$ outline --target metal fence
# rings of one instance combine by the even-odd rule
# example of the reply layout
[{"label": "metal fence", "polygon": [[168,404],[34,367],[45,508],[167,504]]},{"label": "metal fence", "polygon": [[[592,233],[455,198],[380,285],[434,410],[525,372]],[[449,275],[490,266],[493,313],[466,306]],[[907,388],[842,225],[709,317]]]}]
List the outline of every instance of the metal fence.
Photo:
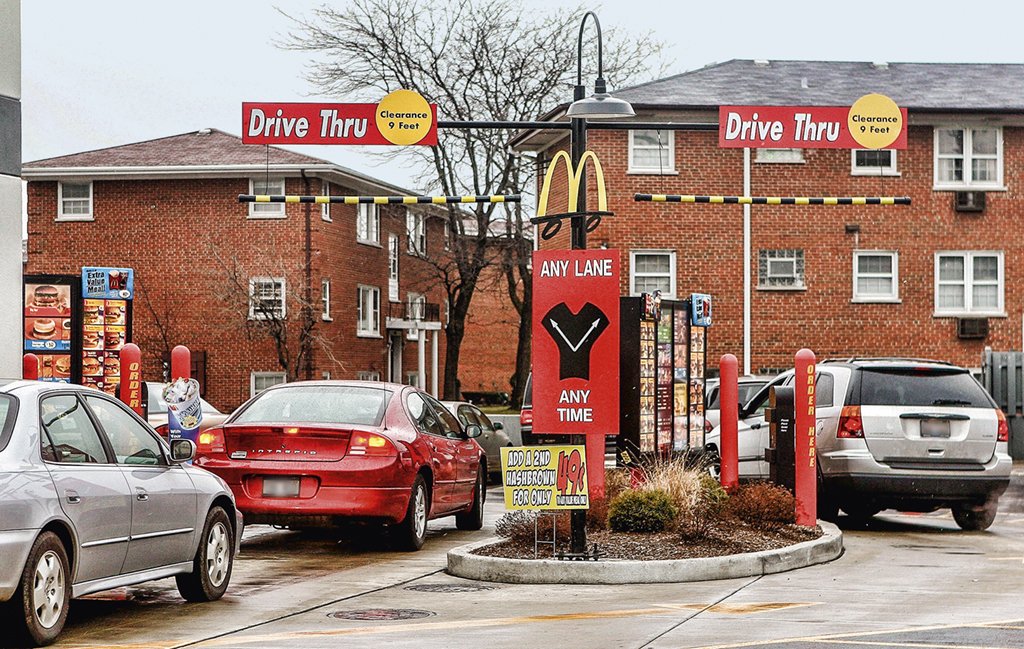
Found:
[{"label": "metal fence", "polygon": [[982,372],[982,383],[986,389],[1006,415],[1010,429],[1010,454],[1015,459],[1024,459],[1024,352],[1013,351],[1003,352],[995,352],[987,348],[983,353]]}]

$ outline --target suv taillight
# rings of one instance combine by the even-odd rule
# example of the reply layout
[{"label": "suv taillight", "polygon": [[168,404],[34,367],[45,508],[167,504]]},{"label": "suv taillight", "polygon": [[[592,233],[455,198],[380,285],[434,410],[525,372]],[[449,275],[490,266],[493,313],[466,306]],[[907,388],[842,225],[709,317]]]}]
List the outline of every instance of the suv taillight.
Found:
[{"label": "suv taillight", "polygon": [[997,430],[997,442],[1009,442],[1009,429],[1006,417],[1003,411],[997,408],[996,410],[998,423]]},{"label": "suv taillight", "polygon": [[844,406],[841,412],[837,433],[837,437],[850,439],[855,438],[863,438],[864,436],[861,414],[859,406]]},{"label": "suv taillight", "polygon": [[197,446],[196,455],[215,453],[222,453],[226,452],[226,444],[223,429],[215,427],[200,432],[197,438]]},{"label": "suv taillight", "polygon": [[532,426],[532,408],[523,408],[520,413],[520,426]]}]

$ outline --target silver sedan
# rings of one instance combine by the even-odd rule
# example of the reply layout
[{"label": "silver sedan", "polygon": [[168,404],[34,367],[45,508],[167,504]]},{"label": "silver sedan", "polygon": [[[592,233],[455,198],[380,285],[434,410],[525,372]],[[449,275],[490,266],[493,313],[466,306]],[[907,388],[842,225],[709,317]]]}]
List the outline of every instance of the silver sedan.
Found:
[{"label": "silver sedan", "polygon": [[177,440],[169,447],[143,419],[114,399],[92,388],[30,381],[0,383],[0,616],[23,637],[19,641],[42,645],[54,641],[66,621],[70,598],[174,575],[180,594],[189,601],[212,601],[221,597],[227,588],[243,525],[230,489],[215,475],[187,464],[195,450],[191,441]]},{"label": "silver sedan", "polygon": [[513,445],[500,422],[492,422],[489,417],[473,404],[466,402],[446,401],[442,404],[451,412],[456,415],[463,427],[473,424],[479,425],[482,431],[480,436],[475,439],[483,449],[488,459],[488,472],[491,478],[500,478],[501,469],[500,464],[500,448]]}]

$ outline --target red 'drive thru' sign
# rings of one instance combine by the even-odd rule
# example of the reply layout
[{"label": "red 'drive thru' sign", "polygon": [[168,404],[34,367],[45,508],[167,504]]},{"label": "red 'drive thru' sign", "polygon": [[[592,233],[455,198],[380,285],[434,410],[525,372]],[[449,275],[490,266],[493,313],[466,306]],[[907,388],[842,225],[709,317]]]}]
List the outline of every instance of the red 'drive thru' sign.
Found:
[{"label": "red 'drive thru' sign", "polygon": [[615,250],[551,250],[533,252],[533,428],[535,434],[579,434],[590,433],[617,434],[619,425],[619,253]]}]

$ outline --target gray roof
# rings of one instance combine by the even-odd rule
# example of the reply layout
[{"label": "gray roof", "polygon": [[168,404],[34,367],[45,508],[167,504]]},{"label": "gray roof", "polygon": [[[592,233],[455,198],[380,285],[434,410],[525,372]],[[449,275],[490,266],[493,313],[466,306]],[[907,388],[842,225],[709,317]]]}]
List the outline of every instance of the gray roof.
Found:
[{"label": "gray roof", "polygon": [[635,86],[613,91],[613,95],[631,102],[637,107],[705,108],[727,105],[849,106],[861,96],[872,92],[890,96],[898,105],[913,111],[976,112],[999,112],[1024,111],[1024,64],[926,63],[872,63],[868,62],[732,60]]}]

